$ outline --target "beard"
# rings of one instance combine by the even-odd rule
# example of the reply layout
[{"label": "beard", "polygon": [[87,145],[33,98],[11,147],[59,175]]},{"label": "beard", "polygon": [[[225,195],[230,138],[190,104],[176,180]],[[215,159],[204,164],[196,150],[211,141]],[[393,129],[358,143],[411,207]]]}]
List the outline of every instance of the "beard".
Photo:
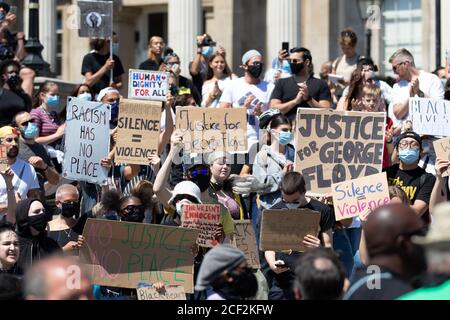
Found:
[{"label": "beard", "polygon": [[17,146],[13,146],[15,147],[10,147],[12,148],[8,150],[7,155],[8,158],[16,158],[18,156],[19,150]]}]

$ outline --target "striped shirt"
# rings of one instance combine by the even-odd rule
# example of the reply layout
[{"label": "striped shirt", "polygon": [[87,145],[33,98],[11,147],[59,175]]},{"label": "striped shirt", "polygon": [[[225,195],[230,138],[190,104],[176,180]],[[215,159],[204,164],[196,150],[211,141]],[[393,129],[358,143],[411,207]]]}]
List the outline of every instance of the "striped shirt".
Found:
[{"label": "striped shirt", "polygon": [[31,116],[34,120],[39,129],[39,137],[45,137],[54,134],[57,130],[60,125],[60,120],[56,112],[47,113],[42,107],[37,107],[39,108],[34,109],[30,112]]}]

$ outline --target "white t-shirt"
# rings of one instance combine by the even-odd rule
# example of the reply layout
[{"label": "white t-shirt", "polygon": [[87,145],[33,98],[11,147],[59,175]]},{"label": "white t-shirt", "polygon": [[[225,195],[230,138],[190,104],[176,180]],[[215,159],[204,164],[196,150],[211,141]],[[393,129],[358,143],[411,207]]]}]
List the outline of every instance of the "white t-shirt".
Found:
[{"label": "white t-shirt", "polygon": [[268,110],[270,105],[270,99],[274,86],[274,85],[262,80],[256,85],[248,84],[242,76],[241,78],[233,80],[227,84],[219,102],[222,103],[228,103],[232,104],[233,108],[243,107],[245,100],[250,95],[256,96],[255,97],[251,104],[252,108],[247,109],[248,119],[247,135],[249,146],[258,143],[259,135],[259,118],[252,115],[257,104],[262,103],[262,112]]},{"label": "white t-shirt", "polygon": [[[418,79],[419,81],[419,89],[425,94],[425,98],[438,99],[444,99],[444,95],[445,93],[443,84],[437,76],[428,72],[420,71]],[[402,127],[405,120],[400,120],[396,118],[393,112],[394,105],[406,101],[409,97],[409,81],[405,80],[401,80],[395,84],[392,91],[392,102],[389,107],[389,116],[393,121],[395,127]]]},{"label": "white t-shirt", "polygon": [[[215,82],[212,81],[207,83],[203,84],[202,89],[202,101],[201,106],[205,108],[205,103],[208,97],[208,96],[213,90],[215,86]],[[224,91],[226,86],[230,83],[232,79],[228,77],[222,80],[218,80],[218,84],[219,90],[223,92]],[[217,108],[219,105],[220,98],[217,98],[217,99],[213,101],[209,107]]]},{"label": "white t-shirt", "polygon": [[[14,177],[12,183],[15,189],[15,193],[19,193],[22,200],[27,199],[27,195],[30,190],[36,189],[40,188],[36,173],[33,167],[29,164],[21,159],[17,158],[15,163],[11,167],[11,169],[14,173]],[[0,204],[7,205],[7,191],[5,182],[4,178],[0,174]],[[18,177],[21,176],[21,179]]]}]

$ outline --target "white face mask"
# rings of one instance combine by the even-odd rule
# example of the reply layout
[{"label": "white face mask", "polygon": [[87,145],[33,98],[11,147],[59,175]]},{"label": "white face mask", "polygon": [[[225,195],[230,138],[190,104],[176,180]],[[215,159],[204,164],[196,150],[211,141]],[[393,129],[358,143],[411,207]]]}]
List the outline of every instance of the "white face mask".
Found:
[{"label": "white face mask", "polygon": [[300,204],[301,203],[285,203],[288,209],[295,209],[299,208]]}]

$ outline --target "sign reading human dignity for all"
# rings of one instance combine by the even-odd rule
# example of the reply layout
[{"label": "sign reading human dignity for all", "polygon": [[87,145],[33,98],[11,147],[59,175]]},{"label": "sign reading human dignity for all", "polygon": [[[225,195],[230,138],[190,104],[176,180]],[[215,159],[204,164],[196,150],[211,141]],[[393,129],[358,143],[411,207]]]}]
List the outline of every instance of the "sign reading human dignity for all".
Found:
[{"label": "sign reading human dignity for all", "polygon": [[218,242],[213,235],[219,230],[220,224],[220,204],[189,204],[183,206],[182,221],[182,227],[196,229],[200,230],[197,240],[197,245],[210,248],[216,246]]},{"label": "sign reading human dignity for all", "polygon": [[318,109],[307,109],[299,108],[296,121],[295,144],[296,153],[295,160],[295,170],[303,175],[306,183],[306,189],[313,194],[329,194],[333,183],[341,182],[375,174],[381,172],[382,166],[386,117],[385,113],[349,112],[351,111],[342,112]]},{"label": "sign reading human dignity for all", "polygon": [[219,109],[215,108],[178,107],[176,117],[176,128],[185,134],[183,135],[184,151],[187,153],[207,153],[216,151],[237,152],[243,152],[247,151],[247,124],[246,109],[242,108]]},{"label": "sign reading human dignity for all", "polygon": [[0,145],[0,172],[1,172],[5,171],[8,167],[7,150],[6,146],[2,145]]},{"label": "sign reading human dignity for all", "polygon": [[423,98],[411,98],[409,101],[409,113],[408,118],[413,122],[413,130],[420,135],[445,136],[450,136],[450,102],[445,100],[438,100]]},{"label": "sign reading human dignity for all", "polygon": [[80,250],[80,261],[85,264],[92,278],[93,283],[106,286],[126,288],[135,288],[160,282],[167,284],[184,287],[185,292],[193,293],[193,276],[194,254],[192,250],[198,235],[197,230],[159,225],[154,225],[104,220],[88,219],[83,232],[86,242]]},{"label": "sign reading human dignity for all", "polygon": [[131,99],[141,100],[162,101],[166,101],[166,94],[168,91],[168,78],[169,80],[168,74],[164,72],[139,70],[131,69],[129,71],[129,85],[128,98]]},{"label": "sign reading human dignity for all", "polygon": [[390,200],[387,179],[386,172],[370,176],[338,183],[332,185],[332,189],[333,203],[335,211],[335,217],[337,221],[358,216],[368,211],[372,211],[378,207],[389,204]]},{"label": "sign reading human dignity for all", "polygon": [[118,123],[117,141],[116,148],[115,163],[121,163],[145,165],[149,163],[148,158],[152,155],[158,155],[158,150],[160,130],[161,108],[161,102],[154,102],[124,99],[120,104]]},{"label": "sign reading human dignity for all", "polygon": [[[434,148],[436,155],[437,158],[441,158],[441,159],[450,161],[450,137],[447,137],[433,142]],[[450,167],[448,167],[445,172],[441,173],[443,177],[446,177],[450,175]]]},{"label": "sign reading human dignity for all", "polygon": [[97,102],[91,102],[72,97],[68,97],[65,136],[65,152],[63,166],[63,177],[70,180],[79,181],[84,181],[96,184],[106,185],[108,176],[108,170],[101,166],[101,160],[108,156],[109,150],[110,137],[109,134],[110,106]]},{"label": "sign reading human dignity for all", "polygon": [[262,214],[260,236],[260,249],[263,251],[271,250],[276,251],[290,250],[297,251],[305,251],[306,247],[303,243],[303,238],[307,235],[318,236],[320,225],[320,218],[321,216],[319,212],[306,209],[294,209],[290,210],[286,209],[280,210],[264,210]]}]

